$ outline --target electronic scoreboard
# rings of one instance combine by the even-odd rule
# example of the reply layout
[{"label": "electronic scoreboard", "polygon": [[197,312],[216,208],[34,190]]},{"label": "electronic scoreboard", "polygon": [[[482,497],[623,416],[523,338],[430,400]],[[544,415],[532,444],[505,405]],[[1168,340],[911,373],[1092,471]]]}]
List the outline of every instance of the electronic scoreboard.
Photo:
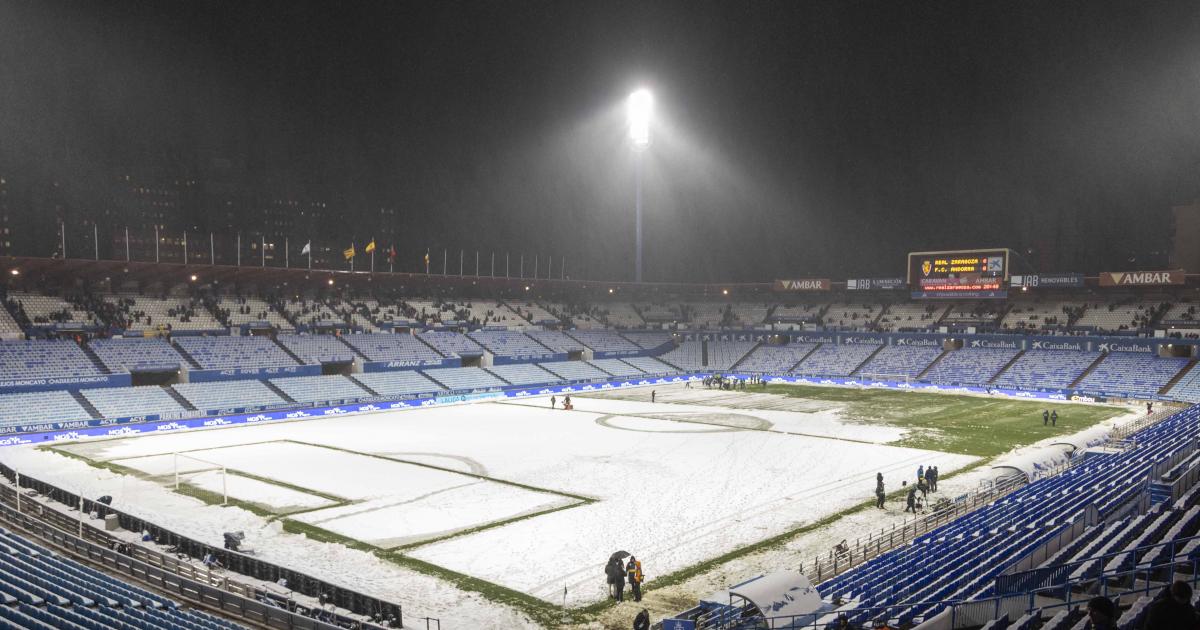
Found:
[{"label": "electronic scoreboard", "polygon": [[1006,296],[1006,282],[1009,276],[1011,253],[1007,248],[932,252],[913,252],[908,255],[907,280],[914,297],[942,297],[1001,298]]}]

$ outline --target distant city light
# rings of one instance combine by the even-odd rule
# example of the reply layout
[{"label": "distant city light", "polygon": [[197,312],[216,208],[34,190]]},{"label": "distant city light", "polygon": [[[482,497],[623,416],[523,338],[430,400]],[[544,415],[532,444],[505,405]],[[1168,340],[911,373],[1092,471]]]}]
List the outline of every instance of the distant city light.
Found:
[{"label": "distant city light", "polygon": [[628,101],[629,133],[635,148],[643,148],[648,145],[650,140],[649,127],[653,109],[653,98],[649,91],[644,89],[639,89],[631,94]]},{"label": "distant city light", "polygon": [[334,284],[334,280],[331,278],[327,281],[328,283],[328,284],[332,286]]},{"label": "distant city light", "polygon": [[14,268],[10,271],[11,275],[16,276],[17,276],[21,273],[20,272],[19,270]]},{"label": "distant city light", "polygon": [[196,282],[198,278],[197,275],[193,274],[189,277],[192,282]]},{"label": "distant city light", "polygon": [[728,295],[729,293],[728,289],[723,289],[722,292],[723,295]]}]

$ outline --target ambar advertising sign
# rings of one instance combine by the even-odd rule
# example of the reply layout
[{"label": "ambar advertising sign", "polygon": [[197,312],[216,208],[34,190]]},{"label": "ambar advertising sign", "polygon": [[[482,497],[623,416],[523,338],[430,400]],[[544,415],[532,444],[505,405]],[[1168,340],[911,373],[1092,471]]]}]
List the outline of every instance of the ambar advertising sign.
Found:
[{"label": "ambar advertising sign", "polygon": [[831,279],[823,278],[821,279],[798,279],[776,280],[773,286],[773,290],[783,292],[808,291],[828,291],[831,287]]},{"label": "ambar advertising sign", "polygon": [[1147,286],[1170,285],[1181,285],[1185,283],[1185,273],[1183,269],[1177,270],[1121,272],[1102,272],[1099,277],[1100,285],[1104,287],[1123,286]]}]

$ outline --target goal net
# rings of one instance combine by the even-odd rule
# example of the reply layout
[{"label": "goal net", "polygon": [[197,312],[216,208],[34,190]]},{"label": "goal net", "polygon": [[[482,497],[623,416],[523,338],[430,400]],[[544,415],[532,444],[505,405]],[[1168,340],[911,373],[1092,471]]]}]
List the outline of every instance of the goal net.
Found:
[{"label": "goal net", "polygon": [[911,377],[906,374],[872,373],[861,373],[858,377],[858,382],[863,385],[868,385],[874,382],[893,382],[907,384],[911,384]]},{"label": "goal net", "polygon": [[182,486],[185,486],[221,496],[221,505],[226,505],[228,501],[228,490],[226,469],[224,465],[183,453],[172,453],[172,473],[174,490],[179,491]]}]

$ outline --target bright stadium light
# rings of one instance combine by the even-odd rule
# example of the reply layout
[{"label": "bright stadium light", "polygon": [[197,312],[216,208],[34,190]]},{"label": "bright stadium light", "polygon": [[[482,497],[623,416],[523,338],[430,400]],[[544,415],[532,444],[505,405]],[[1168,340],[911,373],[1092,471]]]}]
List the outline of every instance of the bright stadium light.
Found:
[{"label": "bright stadium light", "polygon": [[649,91],[644,89],[639,89],[631,94],[628,101],[628,111],[630,139],[636,149],[641,149],[647,146],[650,140],[649,133],[649,126],[653,108],[653,98]]},{"label": "bright stadium light", "polygon": [[630,139],[635,153],[636,169],[636,241],[635,282],[642,283],[642,155],[650,142],[650,135],[649,126],[653,111],[653,97],[647,89],[639,89],[631,94],[628,99],[628,118]]}]

